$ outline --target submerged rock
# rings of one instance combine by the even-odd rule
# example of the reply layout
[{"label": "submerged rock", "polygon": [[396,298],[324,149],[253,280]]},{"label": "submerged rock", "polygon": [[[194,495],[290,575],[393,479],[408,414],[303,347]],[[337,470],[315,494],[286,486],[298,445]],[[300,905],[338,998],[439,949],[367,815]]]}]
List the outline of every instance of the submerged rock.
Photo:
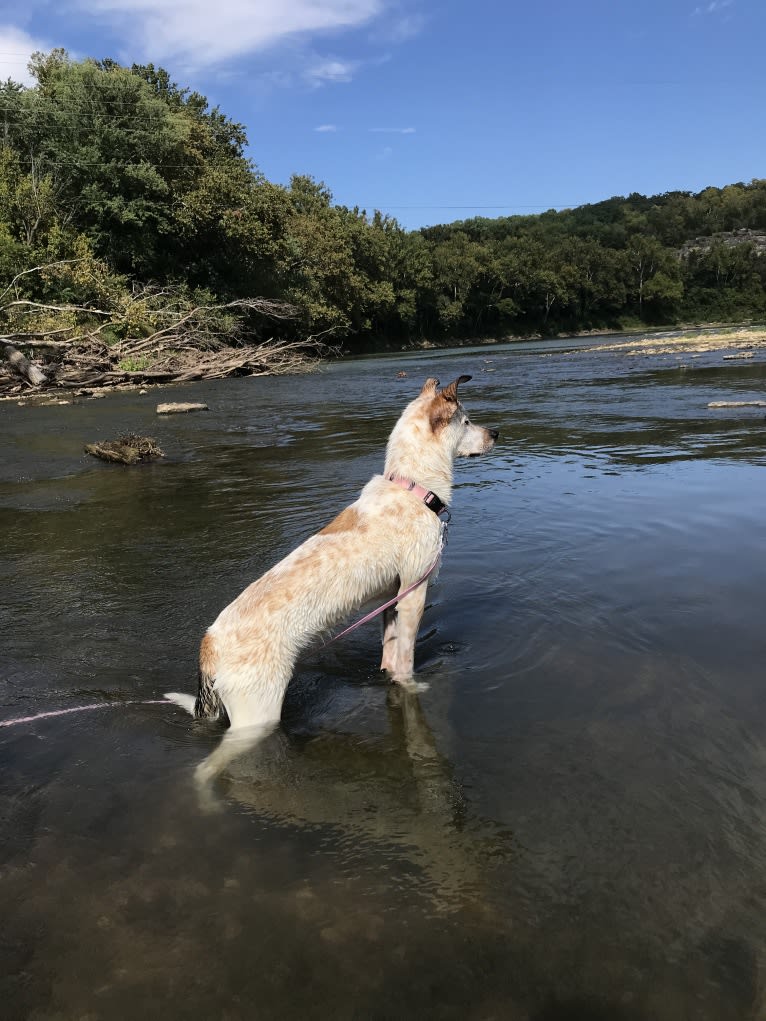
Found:
[{"label": "submerged rock", "polygon": [[114,441],[106,441],[84,445],[85,452],[93,456],[106,461],[131,465],[143,461],[166,456],[153,438],[134,434],[127,434]]}]

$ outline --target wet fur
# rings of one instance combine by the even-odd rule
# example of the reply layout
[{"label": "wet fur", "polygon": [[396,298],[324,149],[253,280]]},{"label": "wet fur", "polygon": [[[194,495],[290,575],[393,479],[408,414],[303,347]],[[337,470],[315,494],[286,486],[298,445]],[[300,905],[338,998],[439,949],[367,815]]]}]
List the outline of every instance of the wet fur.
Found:
[{"label": "wet fur", "polygon": [[[457,386],[471,377],[462,376],[440,391],[436,379],[428,379],[417,398],[403,411],[389,438],[383,475],[374,476],[363,489],[357,501],[243,591],[215,620],[201,642],[198,697],[171,692],[165,696],[201,718],[227,718],[232,726],[227,738],[247,729],[250,743],[269,732],[279,721],[284,696],[299,654],[317,637],[370,599],[386,599],[407,588],[424,575],[439,553],[440,521],[418,497],[388,480],[390,473],[413,480],[450,503],[454,457],[483,454],[493,447],[498,433],[470,423],[458,398]],[[406,687],[412,685],[415,639],[424,608],[427,586],[425,582],[384,615],[382,669],[387,671],[393,681]],[[209,772],[217,772],[227,757],[221,749],[220,762],[208,763]]]}]

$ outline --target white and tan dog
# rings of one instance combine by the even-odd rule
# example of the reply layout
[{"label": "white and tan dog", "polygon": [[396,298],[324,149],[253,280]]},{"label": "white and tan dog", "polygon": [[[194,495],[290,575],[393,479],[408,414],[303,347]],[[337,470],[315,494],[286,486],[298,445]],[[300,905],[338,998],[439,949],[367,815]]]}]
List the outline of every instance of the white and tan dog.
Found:
[{"label": "white and tan dog", "polygon": [[[171,692],[164,696],[199,717],[229,717],[228,743],[240,732],[248,748],[278,724],[283,701],[298,655],[321,633],[367,601],[401,594],[424,576],[439,556],[441,529],[439,511],[451,501],[453,458],[483,454],[493,447],[499,432],[471,424],[458,398],[458,386],[472,377],[463,375],[439,391],[439,380],[428,378],[417,398],[406,407],[389,438],[383,475],[374,476],[363,489],[359,499],[246,589],[220,613],[203,638],[200,651],[198,697]],[[382,668],[400,685],[412,685],[415,640],[425,604],[427,580],[414,589],[384,615]],[[200,768],[203,775],[212,776],[236,753],[233,748],[227,754],[211,755]]]}]

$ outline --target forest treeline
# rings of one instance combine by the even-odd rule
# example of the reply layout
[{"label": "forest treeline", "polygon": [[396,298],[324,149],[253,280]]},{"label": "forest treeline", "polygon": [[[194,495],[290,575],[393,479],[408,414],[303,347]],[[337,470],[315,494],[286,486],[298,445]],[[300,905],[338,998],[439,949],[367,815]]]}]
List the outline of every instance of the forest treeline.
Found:
[{"label": "forest treeline", "polygon": [[[8,80],[0,89],[0,333],[17,339],[71,337],[76,330],[96,330],[104,344],[160,333],[169,295],[177,309],[216,308],[224,319],[236,307],[249,336],[291,337],[324,335],[352,350],[373,344],[565,332],[681,322],[738,321],[766,316],[766,180],[648,197],[636,194],[543,215],[479,218],[408,232],[388,215],[334,204],[330,189],[308,176],[295,175],[287,187],[269,182],[248,157],[246,131],[199,94],[174,84],[165,71],[152,65],[124,67],[110,60],[71,60],[63,50],[31,58],[35,85],[27,88]],[[238,301],[269,298],[297,309],[296,316],[267,320]]]}]

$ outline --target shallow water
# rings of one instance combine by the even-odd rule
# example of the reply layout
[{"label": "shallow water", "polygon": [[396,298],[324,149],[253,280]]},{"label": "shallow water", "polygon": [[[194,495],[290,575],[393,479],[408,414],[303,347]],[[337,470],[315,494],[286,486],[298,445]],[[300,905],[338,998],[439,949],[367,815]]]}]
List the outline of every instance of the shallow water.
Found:
[{"label": "shallow water", "polygon": [[[312,376],[199,384],[172,390],[172,399],[205,400],[211,413],[158,419],[153,408],[167,393],[121,394],[62,407],[0,407],[4,443],[0,471],[2,662],[0,720],[108,701],[113,707],[0,729],[0,1013],[4,1019],[260,1018],[738,1021],[766,1018],[766,614],[766,425],[762,408],[707,409],[708,401],[763,398],[766,358],[725,364],[719,355],[634,357],[561,343],[373,358],[333,365]],[[242,587],[341,509],[381,465],[386,437],[399,411],[429,374],[447,381],[463,371],[475,376],[462,393],[473,420],[502,431],[492,455],[457,465],[449,548],[422,625],[416,664],[430,690],[416,697],[382,683],[376,625],[304,659],[289,690],[280,730],[218,778],[214,804],[201,803],[191,779],[194,766],[217,745],[221,734],[170,707],[124,703],[158,698],[165,689],[194,691],[196,647],[204,628]],[[123,431],[149,432],[168,453],[166,461],[129,470],[83,456],[82,444]]]}]

